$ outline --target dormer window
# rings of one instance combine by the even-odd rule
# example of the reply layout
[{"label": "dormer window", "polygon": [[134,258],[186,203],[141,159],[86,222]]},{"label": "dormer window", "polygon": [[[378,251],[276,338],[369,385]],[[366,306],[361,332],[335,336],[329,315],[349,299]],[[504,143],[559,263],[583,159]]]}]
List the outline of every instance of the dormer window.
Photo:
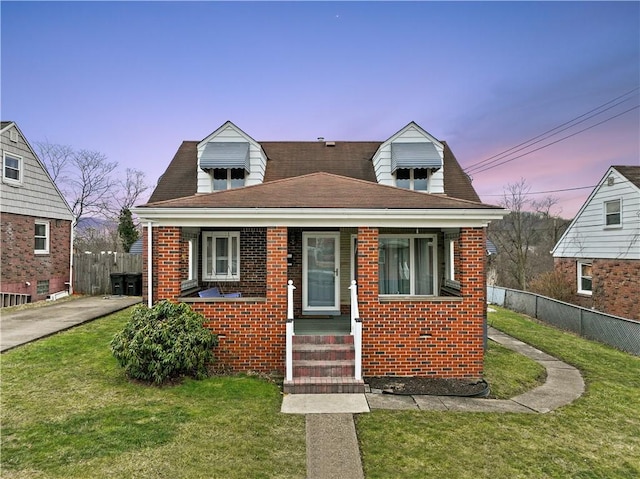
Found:
[{"label": "dormer window", "polygon": [[241,168],[213,168],[213,190],[218,191],[241,187],[244,186],[245,180],[245,170]]},{"label": "dormer window", "polygon": [[429,170],[425,168],[400,168],[396,170],[395,176],[397,187],[419,191],[428,191],[428,186]]},{"label": "dormer window", "polygon": [[391,172],[395,179],[395,184],[398,187],[420,191],[429,191],[429,177],[432,171],[442,168],[442,159],[438,151],[432,142],[393,142],[391,145]]},{"label": "dormer window", "polygon": [[205,147],[199,159],[200,168],[206,171],[211,175],[213,191],[220,191],[244,186],[245,182],[245,178],[250,169],[250,148],[248,142],[222,142],[210,141]]}]

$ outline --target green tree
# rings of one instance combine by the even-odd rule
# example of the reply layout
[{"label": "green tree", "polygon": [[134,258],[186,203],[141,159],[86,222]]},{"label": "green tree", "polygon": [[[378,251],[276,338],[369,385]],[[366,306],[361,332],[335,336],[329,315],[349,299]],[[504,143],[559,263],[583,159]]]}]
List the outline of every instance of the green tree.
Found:
[{"label": "green tree", "polygon": [[132,214],[128,208],[122,208],[119,215],[118,234],[125,252],[129,253],[131,246],[139,239],[139,233],[133,221]]}]

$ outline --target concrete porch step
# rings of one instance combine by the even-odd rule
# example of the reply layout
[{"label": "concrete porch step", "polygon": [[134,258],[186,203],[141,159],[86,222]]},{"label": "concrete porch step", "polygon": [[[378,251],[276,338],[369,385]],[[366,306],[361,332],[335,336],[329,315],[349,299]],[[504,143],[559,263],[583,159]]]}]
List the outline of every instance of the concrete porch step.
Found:
[{"label": "concrete porch step", "polygon": [[317,344],[321,345],[338,344],[354,344],[354,337],[350,335],[294,335],[292,339],[294,345],[305,344]]},{"label": "concrete porch step", "polygon": [[324,378],[310,377],[295,378],[291,381],[284,381],[284,392],[288,394],[325,394],[348,393],[356,394],[365,392],[365,385],[363,380],[355,380],[352,376],[351,378],[343,377],[328,377]]}]

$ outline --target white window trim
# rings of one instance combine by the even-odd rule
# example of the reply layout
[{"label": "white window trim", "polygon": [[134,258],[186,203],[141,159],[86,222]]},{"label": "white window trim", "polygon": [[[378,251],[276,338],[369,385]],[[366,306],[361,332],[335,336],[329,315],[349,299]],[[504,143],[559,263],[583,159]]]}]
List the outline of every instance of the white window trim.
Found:
[{"label": "white window trim", "polygon": [[49,221],[43,220],[36,220],[34,223],[34,243],[36,238],[35,231],[35,225],[45,225],[45,249],[36,249],[34,244],[34,252],[36,254],[49,254],[50,238],[50,225]]},{"label": "white window trim", "polygon": [[[592,267],[592,263],[585,261],[577,261],[577,293],[584,295],[592,296],[592,290],[583,290],[582,287],[582,265],[588,265]],[[592,284],[593,289],[593,276],[591,276]]]},{"label": "white window trim", "polygon": [[[427,296],[437,296],[438,288],[437,268],[438,264],[438,254],[437,235],[433,234],[394,234],[383,234],[379,235],[379,240],[389,238],[406,238],[410,239],[410,259],[409,269],[411,274],[410,279],[410,292],[407,294],[387,294],[379,293],[379,296],[386,297]],[[415,254],[414,239],[418,238],[426,238],[432,240],[433,256],[432,272],[433,282],[433,289],[434,293],[430,295],[416,295],[415,290],[416,285],[415,276],[416,267],[415,266]]]},{"label": "white window trim", "polygon": [[[240,281],[240,233],[237,231],[208,231],[202,233],[202,281]],[[237,274],[232,274],[228,272],[224,274],[217,274],[207,275],[206,268],[207,262],[209,258],[207,258],[206,244],[207,238],[212,238],[212,244],[215,244],[215,238],[226,238],[230,239],[237,238],[235,252],[231,253],[233,258],[234,254],[237,259]],[[211,260],[214,267],[216,260],[214,251],[214,256]]]},{"label": "white window trim", "polygon": [[187,279],[181,282],[181,289],[182,291],[193,288],[198,286],[198,234],[190,234],[184,236],[188,241],[188,275]]},{"label": "white window trim", "polygon": [[[623,218],[622,213],[623,209],[622,198],[618,198],[610,200],[603,202],[603,221],[604,229],[618,229],[622,228]],[[608,217],[607,209],[607,205],[613,203],[619,203],[619,214],[620,222],[617,224],[607,225],[607,215]]]},{"label": "white window trim", "polygon": [[[24,160],[22,156],[7,152],[3,152],[2,177],[3,183],[10,185],[20,185],[23,183],[24,167]],[[18,169],[19,175],[19,179],[17,180],[6,176],[6,157],[10,157],[19,161],[19,165]]]},{"label": "white window trim", "polygon": [[[410,181],[409,189],[410,191],[424,192],[428,193],[431,189],[431,183],[432,173],[431,169],[427,168],[397,168],[393,176],[394,178],[394,183],[396,187],[403,188],[398,186],[398,180],[397,175],[399,170],[409,170],[410,174],[409,183]],[[415,190],[415,184],[414,171],[417,169],[423,169],[427,170],[427,186],[425,190]]]}]

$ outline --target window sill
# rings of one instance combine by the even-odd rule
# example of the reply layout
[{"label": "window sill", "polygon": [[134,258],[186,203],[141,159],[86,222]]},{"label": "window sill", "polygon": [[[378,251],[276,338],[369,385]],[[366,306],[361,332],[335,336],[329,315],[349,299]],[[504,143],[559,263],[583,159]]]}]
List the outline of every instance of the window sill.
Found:
[{"label": "window sill", "polygon": [[229,302],[238,303],[267,303],[267,297],[240,297],[236,298],[224,297],[211,297],[207,298],[195,297],[179,297],[178,300],[179,302],[188,303],[231,303]]},{"label": "window sill", "polygon": [[460,302],[465,298],[458,296],[437,296],[407,295],[379,295],[378,298],[381,303],[396,302]]},{"label": "window sill", "polygon": [[592,297],[593,293],[594,292],[582,291],[577,291],[577,295],[585,297]]}]

